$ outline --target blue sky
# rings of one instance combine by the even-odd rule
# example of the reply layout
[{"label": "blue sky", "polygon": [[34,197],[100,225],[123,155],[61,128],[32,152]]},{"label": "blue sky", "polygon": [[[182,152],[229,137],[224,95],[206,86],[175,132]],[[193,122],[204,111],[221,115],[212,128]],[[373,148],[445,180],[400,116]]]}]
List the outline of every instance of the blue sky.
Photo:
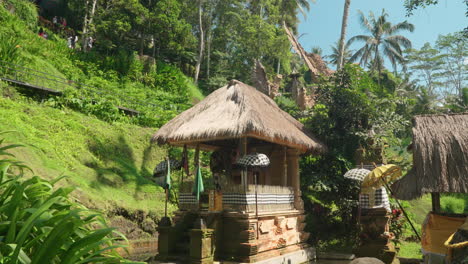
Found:
[{"label": "blue sky", "polygon": [[[413,33],[407,32],[399,33],[411,39],[414,48],[420,48],[427,42],[434,43],[439,35],[459,31],[468,26],[468,19],[465,15],[466,7],[462,0],[439,0],[439,4],[425,9],[417,9],[412,16],[406,18],[406,12],[403,5],[404,0],[351,0],[350,12],[349,14],[346,40],[355,35],[364,33],[359,23],[358,14],[358,9],[367,14],[372,10],[375,15],[379,15],[384,7],[389,15],[388,21],[395,23],[407,20],[415,25],[415,30]],[[318,46],[323,49],[323,55],[327,55],[331,53],[331,46],[339,39],[344,5],[344,0],[316,0],[316,4],[312,4],[305,20],[302,16],[299,28],[299,35],[305,34],[298,39],[306,51],[310,51],[312,47]],[[353,45],[352,49],[357,46]]]}]

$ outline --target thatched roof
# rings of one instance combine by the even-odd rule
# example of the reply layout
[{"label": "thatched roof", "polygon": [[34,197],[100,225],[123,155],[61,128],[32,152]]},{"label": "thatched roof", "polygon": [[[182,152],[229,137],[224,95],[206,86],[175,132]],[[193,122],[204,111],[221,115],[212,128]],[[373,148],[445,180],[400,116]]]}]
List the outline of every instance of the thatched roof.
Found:
[{"label": "thatched roof", "polygon": [[312,136],[306,132],[303,125],[287,113],[281,110],[272,99],[250,86],[233,79],[229,84],[215,91],[193,107],[185,111],[160,128],[154,135],[152,139],[160,144],[183,144],[207,142],[216,140],[233,139],[244,137],[250,137],[303,150],[321,151],[326,148]]},{"label": "thatched roof", "polygon": [[318,73],[323,75],[328,76],[332,75],[335,71],[329,68],[323,59],[319,54],[311,53],[307,53],[307,56],[309,59],[313,64]]},{"label": "thatched roof", "polygon": [[461,114],[416,116],[413,120],[413,167],[414,173],[410,173],[392,185],[392,189],[396,198],[407,200],[418,198],[423,194],[432,192],[449,193],[468,193],[468,113],[461,113]]},{"label": "thatched roof", "polygon": [[290,42],[292,47],[295,51],[303,60],[309,69],[314,75],[318,75],[322,74],[326,76],[329,76],[335,72],[328,68],[326,64],[323,60],[321,56],[318,54],[311,53],[307,53],[297,39],[290,29],[283,22],[283,28],[285,31]]}]

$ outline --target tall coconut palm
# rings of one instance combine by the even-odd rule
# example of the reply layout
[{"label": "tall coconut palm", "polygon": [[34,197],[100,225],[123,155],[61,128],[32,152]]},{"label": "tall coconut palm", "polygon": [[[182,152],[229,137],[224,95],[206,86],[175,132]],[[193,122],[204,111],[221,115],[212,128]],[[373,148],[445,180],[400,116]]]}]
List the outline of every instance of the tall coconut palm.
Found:
[{"label": "tall coconut palm", "polygon": [[377,70],[380,76],[385,56],[390,62],[396,72],[397,64],[404,64],[405,61],[402,48],[406,49],[411,48],[411,41],[402,35],[395,35],[401,31],[408,31],[413,32],[414,28],[414,25],[406,21],[398,23],[394,25],[391,22],[387,21],[388,14],[383,8],[382,13],[379,17],[375,17],[373,12],[369,12],[369,18],[366,18],[363,12],[359,10],[360,18],[360,22],[362,26],[370,35],[358,35],[349,39],[348,44],[351,44],[357,41],[364,42],[364,46],[358,50],[354,54],[351,58],[351,61],[359,61],[362,66],[371,65],[370,70],[374,71]]},{"label": "tall coconut palm", "polygon": [[345,0],[343,16],[342,21],[342,25],[340,38],[339,43],[339,47],[338,47],[340,51],[338,54],[338,61],[337,68],[338,70],[342,68],[345,64],[344,60],[345,44],[346,32],[348,21],[348,17],[350,4],[351,0]]},{"label": "tall coconut palm", "polygon": [[[351,57],[352,57],[352,52],[349,48],[349,43],[347,43],[344,47],[343,51],[341,51],[339,42],[335,42],[335,46],[331,46],[332,52],[332,54],[325,57],[329,60],[327,61],[332,64],[337,66],[337,70],[339,67],[340,59],[340,55],[343,59],[342,64],[344,65],[349,62]],[[343,52],[343,56],[341,56],[341,52]]]}]

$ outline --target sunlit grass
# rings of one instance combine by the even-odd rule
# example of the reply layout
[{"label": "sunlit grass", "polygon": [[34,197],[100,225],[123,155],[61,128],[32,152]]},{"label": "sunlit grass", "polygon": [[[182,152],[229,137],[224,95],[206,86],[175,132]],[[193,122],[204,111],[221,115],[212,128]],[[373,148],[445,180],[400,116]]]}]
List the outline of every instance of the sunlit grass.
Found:
[{"label": "sunlit grass", "polygon": [[400,250],[398,254],[399,257],[410,258],[422,259],[422,255],[420,250],[421,248],[421,244],[418,242],[413,242],[403,241],[401,245],[400,246]]},{"label": "sunlit grass", "polygon": [[[144,128],[129,124],[117,123],[112,124],[66,109],[61,110],[41,105],[35,102],[24,99],[12,100],[0,97],[0,131],[13,130],[17,132],[7,134],[5,139],[9,142],[20,142],[28,147],[15,150],[15,155],[33,169],[38,175],[47,175],[50,179],[64,174],[68,178],[62,183],[77,187],[73,195],[88,206],[104,210],[121,207],[129,211],[143,210],[161,216],[164,209],[164,198],[162,189],[154,184],[150,179],[153,167],[166,155],[164,150],[150,143],[150,138],[155,129],[149,128]],[[170,206],[170,211],[174,210],[174,206]]]}]

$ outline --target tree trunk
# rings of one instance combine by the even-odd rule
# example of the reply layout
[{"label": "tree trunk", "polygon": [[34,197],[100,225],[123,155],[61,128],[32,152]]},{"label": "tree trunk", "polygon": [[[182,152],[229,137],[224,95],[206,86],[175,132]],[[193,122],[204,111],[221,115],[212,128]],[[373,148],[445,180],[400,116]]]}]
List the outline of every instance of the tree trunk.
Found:
[{"label": "tree trunk", "polygon": [[214,9],[216,8],[216,4],[214,1],[209,7],[208,21],[207,30],[207,37],[206,44],[207,42],[206,66],[206,75],[207,79],[209,79],[211,75],[211,48],[213,37],[213,30],[212,26],[216,16],[214,14]]},{"label": "tree trunk", "polygon": [[142,30],[140,37],[139,53],[139,56],[143,56],[144,50],[144,28],[143,26]]},{"label": "tree trunk", "polygon": [[212,30],[210,29],[208,34],[207,37],[207,59],[206,64],[207,62],[206,68],[207,72],[206,73],[207,78],[209,79],[210,77],[210,73],[211,55],[211,50],[212,34]]},{"label": "tree trunk", "polygon": [[85,7],[85,14],[83,24],[82,35],[83,47],[85,47],[86,38],[85,35],[87,34],[88,26],[88,12],[89,0],[86,0]]},{"label": "tree trunk", "polygon": [[279,58],[278,59],[277,65],[277,69],[276,73],[279,75],[280,74],[281,62]]},{"label": "tree trunk", "polygon": [[340,70],[344,65],[344,59],[345,43],[347,24],[347,20],[348,20],[350,1],[352,0],[345,0],[343,16],[342,20],[341,37],[340,35],[339,50],[340,48],[338,63],[337,69]]},{"label": "tree trunk", "polygon": [[379,52],[378,47],[379,43],[378,45],[377,43],[375,53],[374,62],[377,68],[378,77],[377,75],[378,83],[378,85],[380,89],[382,89],[381,84],[380,77],[381,79],[381,69],[380,65],[381,66],[379,61],[378,60],[379,56],[378,55]]},{"label": "tree trunk", "polygon": [[92,24],[95,12],[97,1],[98,0],[93,0],[92,5],[91,12],[89,15],[89,20],[88,17],[88,8],[89,0],[87,0],[86,3],[86,12],[84,20],[83,27],[82,41],[83,45],[82,50],[85,51],[87,50],[88,40],[89,26]]},{"label": "tree trunk", "polygon": [[154,35],[152,37],[153,41],[152,39],[153,43],[152,54],[152,56],[154,59],[155,62],[156,60],[156,56],[155,58],[156,50],[156,39]]},{"label": "tree trunk", "polygon": [[197,85],[199,76],[201,63],[202,63],[204,46],[205,45],[204,36],[203,26],[202,15],[202,0],[199,0],[199,23],[200,37],[200,41],[199,50],[198,59],[196,63],[194,81]]}]

